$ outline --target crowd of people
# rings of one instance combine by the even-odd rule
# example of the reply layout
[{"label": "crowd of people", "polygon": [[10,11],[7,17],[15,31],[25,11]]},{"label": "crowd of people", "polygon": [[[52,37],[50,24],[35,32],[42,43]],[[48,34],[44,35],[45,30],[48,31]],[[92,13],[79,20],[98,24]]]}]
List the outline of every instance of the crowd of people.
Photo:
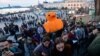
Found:
[{"label": "crowd of people", "polygon": [[[82,56],[89,55],[87,56],[91,55],[91,52],[88,52],[88,47],[92,41],[93,41],[96,36],[98,31],[99,31],[97,26],[98,23],[94,21],[90,21],[86,24],[81,20],[78,22],[76,22],[76,19],[78,19],[74,17],[70,22],[65,20],[63,20],[64,26],[64,28],[56,32],[47,34],[44,29],[43,27],[43,23],[45,22],[38,23],[40,22],[37,22],[37,20],[35,20],[27,22],[24,21],[21,26],[19,26],[13,23],[13,22],[9,24],[5,23],[5,27],[0,29],[0,56],[74,56],[74,54],[76,51],[78,55],[76,56]],[[85,46],[84,48],[86,48],[86,53],[80,54],[80,48],[82,47]],[[8,19],[4,17],[3,17],[2,21],[4,20],[9,21],[9,19]],[[19,15],[19,17],[24,18],[22,19],[26,19],[24,17]],[[11,18],[12,19],[15,20],[19,18],[14,17],[14,18],[15,19]],[[32,17],[33,19],[35,18],[33,17]],[[100,27],[99,28],[100,30]]]},{"label": "crowd of people", "polygon": [[[0,17],[0,23],[3,22],[15,22],[20,20],[23,21],[29,19],[35,19],[33,14],[35,13],[27,12],[21,12],[23,13],[18,13],[6,14]],[[30,16],[30,14],[31,14],[31,15]]]}]

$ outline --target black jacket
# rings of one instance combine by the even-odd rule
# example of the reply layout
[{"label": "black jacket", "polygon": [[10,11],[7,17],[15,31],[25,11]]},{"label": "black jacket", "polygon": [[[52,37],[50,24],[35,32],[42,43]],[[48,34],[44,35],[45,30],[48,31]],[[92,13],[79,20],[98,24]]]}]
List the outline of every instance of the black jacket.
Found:
[{"label": "black jacket", "polygon": [[61,52],[59,52],[55,47],[53,51],[52,50],[52,55],[50,56],[68,56],[67,53],[67,49],[66,48]]}]

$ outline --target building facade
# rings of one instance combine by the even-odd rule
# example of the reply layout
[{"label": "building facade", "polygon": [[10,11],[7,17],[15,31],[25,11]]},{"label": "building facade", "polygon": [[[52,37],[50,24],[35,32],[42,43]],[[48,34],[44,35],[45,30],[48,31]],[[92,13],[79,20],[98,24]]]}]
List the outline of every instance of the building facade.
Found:
[{"label": "building facade", "polygon": [[86,0],[65,0],[62,2],[50,3],[45,3],[42,5],[46,8],[50,8],[55,7],[60,8],[65,7],[66,8],[67,7],[69,9],[77,9],[82,7],[86,8],[84,7],[88,7],[88,4]]}]

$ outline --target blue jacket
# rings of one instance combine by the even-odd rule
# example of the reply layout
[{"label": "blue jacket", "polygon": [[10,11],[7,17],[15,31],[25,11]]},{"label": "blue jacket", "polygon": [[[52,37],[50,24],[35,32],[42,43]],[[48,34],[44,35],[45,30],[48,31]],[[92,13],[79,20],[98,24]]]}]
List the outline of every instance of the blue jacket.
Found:
[{"label": "blue jacket", "polygon": [[84,28],[77,28],[75,31],[76,37],[79,39],[81,39],[85,37],[85,32]]}]

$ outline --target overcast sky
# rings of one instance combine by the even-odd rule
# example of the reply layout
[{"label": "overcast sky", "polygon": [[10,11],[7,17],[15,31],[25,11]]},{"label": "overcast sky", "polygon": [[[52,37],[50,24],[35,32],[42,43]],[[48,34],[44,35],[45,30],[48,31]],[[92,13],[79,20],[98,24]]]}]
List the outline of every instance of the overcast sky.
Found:
[{"label": "overcast sky", "polygon": [[[38,0],[0,0],[0,7],[3,7],[8,6],[9,3],[11,6],[17,6],[15,5],[20,6],[24,6],[37,5],[38,4]],[[50,2],[59,1],[63,1],[61,0],[47,0],[46,1]],[[44,3],[42,2],[46,0],[39,0],[40,3]]]},{"label": "overcast sky", "polygon": [[[9,3],[11,6],[24,6],[37,5],[38,4],[38,0],[0,0],[0,7],[7,7]],[[48,2],[60,1],[64,1],[62,0],[46,0]],[[45,0],[39,0],[40,3],[44,3],[42,2],[45,1]],[[87,0],[89,1],[91,0]]]}]

